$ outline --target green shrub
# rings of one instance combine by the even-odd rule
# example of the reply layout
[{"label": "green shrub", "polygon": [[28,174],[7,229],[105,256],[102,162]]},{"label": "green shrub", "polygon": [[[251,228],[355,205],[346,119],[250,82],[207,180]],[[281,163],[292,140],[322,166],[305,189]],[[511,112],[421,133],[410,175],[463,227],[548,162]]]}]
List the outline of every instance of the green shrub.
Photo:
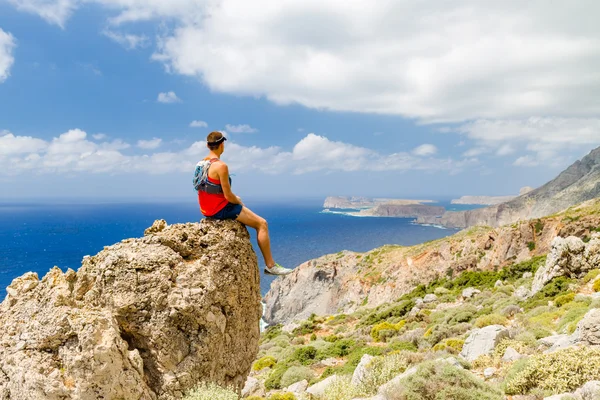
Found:
[{"label": "green shrub", "polygon": [[592,380],[600,379],[600,349],[588,347],[570,348],[547,354],[539,354],[528,358],[524,361],[514,365],[509,372],[505,382],[507,394],[525,394],[536,388],[550,391],[555,394],[569,392]]},{"label": "green shrub", "polygon": [[351,378],[351,375],[341,376],[329,385],[326,387],[323,398],[329,400],[349,400],[354,399],[358,395],[355,387],[351,383]]},{"label": "green shrub", "polygon": [[406,324],[406,320],[402,320],[396,324],[392,324],[386,321],[378,324],[372,327],[370,334],[373,339],[377,342],[382,341],[381,332],[385,330],[390,330],[388,331],[396,332],[402,328]]},{"label": "green shrub", "polygon": [[502,315],[498,314],[491,314],[487,315],[484,315],[478,318],[475,322],[475,327],[482,328],[491,325],[506,325],[508,322],[507,318]]},{"label": "green shrub", "polygon": [[571,307],[565,306],[566,311],[559,320],[557,324],[557,331],[564,331],[569,334],[574,332],[576,328],[579,321],[584,317],[588,310],[588,306],[584,303],[572,302],[567,305]]},{"label": "green shrub", "polygon": [[317,337],[315,333],[312,333],[310,337],[310,341],[316,341],[317,339]]},{"label": "green shrub", "polygon": [[502,393],[488,385],[469,372],[445,363],[437,363],[434,361],[429,361],[420,365],[416,373],[401,380],[398,384],[389,387],[385,394],[387,399],[396,400],[446,399],[459,400],[501,400],[505,398]]},{"label": "green shrub", "polygon": [[364,397],[376,394],[380,386],[389,381],[393,378],[406,370],[410,364],[409,359],[405,353],[395,353],[390,355],[375,358],[369,363],[360,383],[357,388],[356,392]]},{"label": "green shrub", "polygon": [[274,357],[270,356],[265,356],[255,361],[252,367],[253,371],[259,371],[265,368],[270,368],[274,366],[277,362],[277,361]]},{"label": "green shrub", "polygon": [[287,387],[292,384],[304,380],[311,381],[314,377],[314,373],[310,368],[303,366],[292,366],[286,370],[282,377],[279,385],[283,388]]},{"label": "green shrub", "polygon": [[557,307],[561,307],[566,304],[573,301],[575,297],[575,293],[570,292],[572,293],[563,294],[555,298],[554,302]]},{"label": "green shrub", "polygon": [[585,275],[583,279],[583,283],[587,284],[588,283],[595,279],[600,273],[600,269],[595,269],[591,270]]},{"label": "green shrub", "polygon": [[600,279],[594,282],[592,287],[595,292],[599,292],[600,290]]},{"label": "green shrub", "polygon": [[544,286],[532,299],[547,298],[552,298],[564,293],[569,290],[569,286],[572,282],[572,280],[566,277],[562,276],[554,279]]},{"label": "green shrub", "polygon": [[389,346],[391,350],[398,351],[408,351],[415,352],[418,350],[416,346],[413,342],[396,340],[398,341],[392,341]]},{"label": "green shrub", "polygon": [[357,344],[354,340],[350,339],[342,339],[335,342],[331,345],[323,349],[318,350],[316,358],[319,359],[324,359],[332,357],[345,357],[355,348]]},{"label": "green shrub", "polygon": [[308,321],[303,321],[300,326],[294,329],[293,332],[294,335],[305,335],[313,333],[314,331],[318,329],[318,324],[313,321],[315,320],[306,320]]},{"label": "green shrub", "polygon": [[269,398],[269,400],[297,400],[296,396],[294,394],[290,393],[273,393]]},{"label": "green shrub", "polygon": [[294,337],[291,342],[294,345],[302,345],[306,342],[304,338],[300,336],[296,337]]},{"label": "green shrub", "polygon": [[226,389],[219,386],[213,383],[202,383],[186,394],[183,400],[238,400],[238,396],[236,392],[232,389]]},{"label": "green shrub", "polygon": [[369,325],[374,325],[382,321],[388,320],[393,317],[404,317],[413,307],[415,303],[411,300],[403,300],[389,307],[388,307],[381,311],[375,311],[368,315],[361,323],[362,326]]},{"label": "green shrub", "polygon": [[282,333],[282,327],[281,323],[276,325],[267,327],[265,331],[261,334],[261,338],[260,342],[261,344],[272,339],[276,337]]},{"label": "green shrub", "polygon": [[268,390],[281,389],[281,379],[288,367],[286,363],[278,363],[273,369],[265,381],[265,388]]},{"label": "green shrub", "polygon": [[306,346],[297,348],[291,357],[288,362],[297,361],[304,365],[308,365],[312,364],[315,360],[317,353],[317,349],[312,346]]},{"label": "green shrub", "polygon": [[323,337],[323,340],[330,343],[333,343],[339,340],[340,338],[334,334],[332,335],[330,335]]},{"label": "green shrub", "polygon": [[527,243],[528,249],[531,251],[535,250],[536,246],[536,243],[532,241],[531,241]]}]

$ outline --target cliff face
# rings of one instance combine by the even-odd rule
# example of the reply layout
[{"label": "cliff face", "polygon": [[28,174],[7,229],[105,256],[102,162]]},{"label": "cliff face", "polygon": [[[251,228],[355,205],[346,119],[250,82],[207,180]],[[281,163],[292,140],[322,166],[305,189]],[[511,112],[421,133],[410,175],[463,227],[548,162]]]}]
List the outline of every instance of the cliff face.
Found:
[{"label": "cliff face", "polygon": [[512,223],[516,221],[537,218],[555,213],[577,204],[600,196],[600,147],[591,152],[581,160],[576,162],[564,171],[556,178],[543,186],[518,197],[511,201],[485,208],[460,212],[446,212],[441,218],[429,217],[422,217],[417,219],[418,223],[443,225],[447,227],[462,228],[478,225],[486,225],[494,227]]},{"label": "cliff face", "polygon": [[95,256],[85,258],[80,270],[63,273],[56,266],[40,281],[35,273],[29,273],[13,281],[0,308],[0,399],[177,399],[202,380],[240,387],[244,382],[258,350],[259,322],[262,313],[257,262],[246,229],[236,221],[205,221],[167,226],[158,220],[142,239],[130,239],[106,248]]},{"label": "cliff face", "polygon": [[370,216],[391,217],[414,218],[421,216],[440,216],[444,213],[445,208],[440,206],[422,205],[421,204],[411,205],[381,204],[369,209],[363,210],[357,213],[357,215]]},{"label": "cliff face", "polygon": [[266,304],[265,319],[270,323],[286,323],[296,319],[305,319],[313,313],[323,315],[354,312],[361,304],[371,307],[394,301],[417,285],[429,282],[437,276],[446,276],[450,273],[455,274],[465,270],[488,270],[525,260],[537,255],[544,255],[550,251],[552,241],[557,236],[591,236],[591,232],[600,226],[600,200],[596,200],[555,216],[498,228],[480,227],[462,231],[450,237],[412,247],[387,246],[365,253],[343,252],[309,261],[296,268],[293,273],[274,282],[265,298]]}]

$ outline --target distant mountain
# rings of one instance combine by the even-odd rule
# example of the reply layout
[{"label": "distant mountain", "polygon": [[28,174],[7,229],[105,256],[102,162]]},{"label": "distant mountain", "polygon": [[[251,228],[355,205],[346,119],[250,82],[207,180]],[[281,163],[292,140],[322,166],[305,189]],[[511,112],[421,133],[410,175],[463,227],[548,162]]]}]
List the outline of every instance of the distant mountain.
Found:
[{"label": "distant mountain", "polygon": [[451,211],[446,212],[440,217],[419,217],[416,223],[441,225],[446,227],[463,228],[479,225],[486,225],[495,227],[513,223],[519,220],[538,218],[556,213],[584,201],[600,197],[600,147],[591,151],[588,155],[574,163],[554,179],[541,187],[526,193],[510,201],[479,209],[455,212]]}]

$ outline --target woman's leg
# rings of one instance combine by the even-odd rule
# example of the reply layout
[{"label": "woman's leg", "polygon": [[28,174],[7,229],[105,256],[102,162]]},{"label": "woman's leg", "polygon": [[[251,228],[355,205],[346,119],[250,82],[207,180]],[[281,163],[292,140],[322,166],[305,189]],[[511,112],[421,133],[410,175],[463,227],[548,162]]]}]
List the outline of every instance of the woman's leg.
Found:
[{"label": "woman's leg", "polygon": [[249,226],[256,229],[258,244],[263,256],[265,263],[267,267],[274,267],[275,262],[272,256],[267,221],[244,206],[237,220],[245,225]]}]

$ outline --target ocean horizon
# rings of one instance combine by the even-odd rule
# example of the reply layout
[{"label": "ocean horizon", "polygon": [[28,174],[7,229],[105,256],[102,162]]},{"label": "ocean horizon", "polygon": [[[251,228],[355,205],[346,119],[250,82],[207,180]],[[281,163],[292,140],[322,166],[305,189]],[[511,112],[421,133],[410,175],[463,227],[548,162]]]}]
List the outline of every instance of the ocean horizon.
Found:
[{"label": "ocean horizon", "polygon": [[[5,289],[14,279],[29,271],[37,272],[40,279],[53,267],[79,269],[83,256],[96,254],[104,248],[127,238],[143,236],[143,231],[157,219],[165,219],[169,224],[201,221],[201,216],[196,201],[178,202],[138,202],[74,203],[66,200],[49,204],[21,202],[0,203],[0,299],[5,297]],[[345,250],[364,252],[386,244],[412,245],[452,235],[456,230],[414,224],[412,218],[390,218],[382,217],[360,218],[341,213],[322,212],[322,201],[310,200],[292,202],[247,201],[248,207],[268,220],[274,257],[283,266],[293,268],[311,259]],[[261,272],[261,292],[264,296],[275,277],[262,275],[264,264],[256,243],[255,230],[249,229]],[[450,209],[449,201],[438,202]]]}]

